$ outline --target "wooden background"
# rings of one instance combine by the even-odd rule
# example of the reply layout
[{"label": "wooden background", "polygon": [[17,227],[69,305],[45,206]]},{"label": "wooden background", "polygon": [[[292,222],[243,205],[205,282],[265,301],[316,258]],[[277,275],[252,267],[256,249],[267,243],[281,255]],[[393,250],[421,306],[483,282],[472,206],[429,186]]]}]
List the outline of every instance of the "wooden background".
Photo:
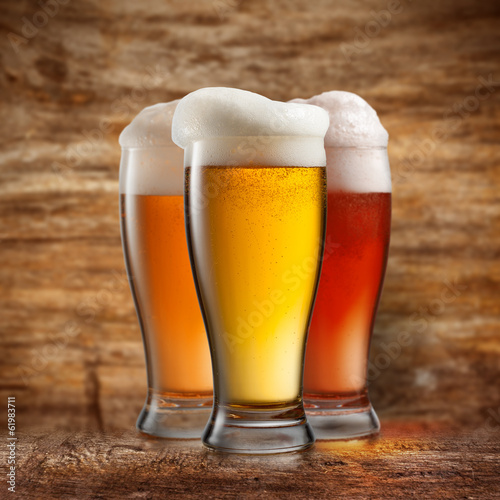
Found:
[{"label": "wooden background", "polygon": [[389,150],[394,184],[392,240],[388,270],[372,347],[370,376],[372,401],[383,421],[435,421],[481,432],[498,441],[500,436],[500,194],[500,5],[497,1],[407,0],[333,1],[319,0],[97,1],[53,3],[49,16],[37,2],[0,0],[0,345],[0,400],[16,396],[19,430],[29,436],[37,428],[56,427],[63,430],[127,431],[132,429],[145,397],[146,379],[140,334],[124,273],[119,230],[118,203],[119,132],[144,106],[181,97],[203,86],[234,86],[281,100],[310,96],[335,88],[362,95],[377,111],[390,135]]}]

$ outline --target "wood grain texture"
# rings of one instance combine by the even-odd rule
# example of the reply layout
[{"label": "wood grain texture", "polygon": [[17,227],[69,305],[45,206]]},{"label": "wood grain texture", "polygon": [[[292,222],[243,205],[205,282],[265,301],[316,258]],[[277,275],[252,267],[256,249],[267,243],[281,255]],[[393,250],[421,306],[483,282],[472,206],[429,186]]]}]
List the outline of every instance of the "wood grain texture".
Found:
[{"label": "wood grain texture", "polygon": [[[41,488],[48,495],[62,473],[66,475],[64,495],[71,498],[70,478],[92,477],[96,499],[109,482],[120,491],[131,476],[147,499],[146,481],[158,493],[166,484],[165,474],[191,467],[170,492],[188,491],[188,478],[213,470],[205,485],[229,497],[233,484],[247,485],[255,496],[265,491],[294,492],[302,480],[325,493],[339,479],[352,486],[352,498],[370,495],[365,488],[388,481],[398,494],[412,494],[417,475],[422,481],[423,494],[452,484],[475,496],[492,486],[491,450],[452,438],[390,451],[387,461],[398,464],[396,473],[378,454],[385,441],[358,457],[354,451],[343,452],[349,467],[325,465],[327,453],[301,459],[302,476],[287,475],[282,485],[262,467],[255,477],[229,465],[217,476],[216,466],[226,463],[194,448],[169,448],[147,455],[148,443],[129,434],[145,398],[146,381],[141,340],[130,293],[124,279],[118,216],[119,133],[142,107],[180,97],[200,87],[224,85],[248,89],[279,100],[310,96],[335,88],[359,93],[377,110],[390,135],[389,151],[394,184],[392,240],[387,275],[372,345],[371,396],[376,409],[383,418],[417,421],[437,420],[483,430],[500,410],[500,195],[500,85],[500,5],[495,1],[401,0],[399,12],[374,36],[373,14],[389,8],[386,1],[275,0],[179,1],[68,2],[35,33],[22,26],[39,18],[40,4],[26,1],[0,2],[0,350],[0,401],[10,394],[17,397],[19,430],[25,434],[27,468],[36,480],[24,475],[24,486]],[[96,429],[119,434],[32,435],[36,427],[65,430]],[[368,42],[355,42],[355,33],[369,32]],[[474,474],[460,464],[481,464]],[[500,431],[488,435],[496,448]],[[403,332],[409,333],[409,346],[401,342]],[[294,469],[285,464],[276,474]],[[110,468],[116,456],[120,467]],[[102,459],[105,473],[96,469]],[[146,470],[149,463],[159,474]],[[130,462],[120,459],[130,452]]]},{"label": "wood grain texture", "polygon": [[398,425],[388,423],[382,440],[339,443],[318,442],[313,450],[281,456],[244,456],[219,454],[205,450],[198,441],[155,440],[129,431],[109,433],[71,432],[39,433],[19,436],[18,449],[19,462],[16,492],[24,498],[64,499],[133,498],[199,498],[206,495],[210,498],[295,498],[302,499],[319,498],[380,499],[410,497],[436,499],[477,498],[499,498],[500,446],[497,440],[492,441],[488,435],[460,435],[438,427]]}]

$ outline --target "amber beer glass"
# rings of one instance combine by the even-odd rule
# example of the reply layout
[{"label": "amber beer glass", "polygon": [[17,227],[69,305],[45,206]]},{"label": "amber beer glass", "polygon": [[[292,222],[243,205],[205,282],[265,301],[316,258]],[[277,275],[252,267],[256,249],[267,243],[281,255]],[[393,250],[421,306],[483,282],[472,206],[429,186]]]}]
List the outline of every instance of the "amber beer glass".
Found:
[{"label": "amber beer glass", "polygon": [[376,434],[381,426],[368,397],[367,375],[369,348],[388,257],[391,214],[391,177],[387,152],[388,134],[373,108],[357,94],[341,91],[330,91],[306,100],[296,99],[292,101],[317,105],[329,111],[330,123],[325,139],[327,163],[327,188],[328,210],[324,257],[317,297],[308,338],[304,379],[304,395],[306,410],[317,439],[350,439]]},{"label": "amber beer glass", "polygon": [[170,141],[170,125],[176,102],[153,106],[142,111],[121,135],[122,155],[120,171],[120,194],[122,239],[127,271],[144,342],[149,387],[146,402],[137,422],[137,428],[144,433],[162,437],[183,438],[199,438],[209,416],[212,403],[212,378],[209,348],[192,275],[185,234],[183,188],[183,151]]},{"label": "amber beer glass", "polygon": [[336,183],[336,176],[342,168],[358,169],[369,168],[376,162],[384,170],[388,171],[389,167],[386,149],[327,148],[328,203],[325,251],[319,287],[308,339],[304,380],[305,397],[312,425],[318,439],[353,438],[377,433],[380,427],[378,419],[369,401],[367,389],[367,366],[371,335],[384,278],[388,254],[391,218],[391,193],[383,186],[384,191],[364,192],[353,185],[351,190],[339,189]]},{"label": "amber beer glass", "polygon": [[[326,185],[322,126],[314,137],[292,136],[301,128],[298,122],[288,135],[259,137],[260,128],[251,132],[251,136],[200,138],[187,145],[185,153],[185,200],[188,240],[196,283],[209,337],[214,373],[214,410],[203,436],[203,443],[211,449],[241,453],[275,453],[305,449],[313,443],[314,439],[305,417],[302,400],[302,382],[305,341],[318,281],[324,233],[326,201]],[[226,94],[227,103],[219,99],[226,108],[231,107],[233,97],[240,104],[249,98],[248,108],[264,106],[260,120],[265,119],[267,106],[274,107],[274,102],[251,93],[235,90]],[[318,107],[309,112],[323,125],[327,119]],[[189,108],[179,120],[179,126],[188,128]],[[245,121],[245,116],[231,116],[232,127],[237,129],[239,120]],[[217,121],[217,109],[210,108],[213,120]],[[182,105],[182,100],[173,121],[175,134],[177,114]],[[300,108],[292,108],[287,118],[298,112]],[[216,131],[225,131],[223,122]]]}]

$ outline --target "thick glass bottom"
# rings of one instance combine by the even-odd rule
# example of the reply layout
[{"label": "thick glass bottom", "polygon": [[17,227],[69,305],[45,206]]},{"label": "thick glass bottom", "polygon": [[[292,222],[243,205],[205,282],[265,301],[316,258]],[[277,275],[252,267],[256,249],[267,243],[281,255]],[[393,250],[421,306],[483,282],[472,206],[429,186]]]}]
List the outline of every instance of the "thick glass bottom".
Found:
[{"label": "thick glass bottom", "polygon": [[365,393],[354,397],[324,398],[305,397],[305,405],[307,417],[312,427],[317,440],[346,440],[370,437],[377,435],[380,430],[380,422],[365,392]]},{"label": "thick glass bottom", "polygon": [[311,447],[314,443],[314,435],[307,421],[303,406],[300,404],[296,406],[279,408],[247,408],[228,406],[215,406],[202,438],[203,444],[210,449],[227,453],[250,454],[274,454],[301,451]]},{"label": "thick glass bottom", "polygon": [[213,401],[212,397],[176,397],[150,389],[147,400],[137,420],[136,427],[139,431],[149,435],[163,438],[182,439],[200,439],[210,416]]}]

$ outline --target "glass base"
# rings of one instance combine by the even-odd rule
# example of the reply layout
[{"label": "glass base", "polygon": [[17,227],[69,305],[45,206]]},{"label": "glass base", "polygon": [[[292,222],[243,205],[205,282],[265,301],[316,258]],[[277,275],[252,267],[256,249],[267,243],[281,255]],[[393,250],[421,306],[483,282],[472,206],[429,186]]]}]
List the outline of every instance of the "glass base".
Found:
[{"label": "glass base", "polygon": [[230,453],[264,455],[301,451],[310,448],[314,443],[314,435],[307,421],[303,406],[301,404],[293,407],[248,409],[240,407],[215,406],[202,438],[203,444],[212,450]]},{"label": "glass base", "polygon": [[209,419],[212,407],[213,401],[212,397],[188,397],[176,398],[154,390],[150,390],[145,404],[137,420],[136,427],[140,432],[153,436],[164,438],[181,439],[200,439]]},{"label": "glass base", "polygon": [[317,440],[343,440],[356,439],[370,437],[377,435],[380,430],[380,422],[373,408],[366,395],[353,398],[331,398],[315,399],[311,397],[305,399],[305,406],[307,417],[313,429]]}]

